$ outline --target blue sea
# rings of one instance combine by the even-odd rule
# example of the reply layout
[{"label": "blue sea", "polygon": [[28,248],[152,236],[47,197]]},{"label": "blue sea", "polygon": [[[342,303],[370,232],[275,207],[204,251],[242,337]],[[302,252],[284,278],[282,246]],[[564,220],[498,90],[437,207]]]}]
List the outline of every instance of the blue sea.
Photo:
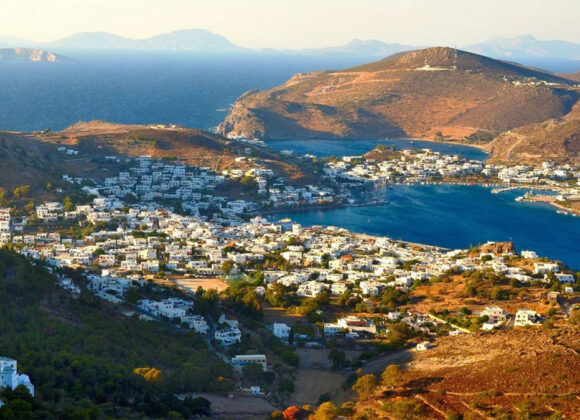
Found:
[{"label": "blue sea", "polygon": [[331,225],[343,227],[353,231],[452,248],[465,248],[489,241],[513,241],[518,250],[533,249],[540,255],[561,260],[566,264],[580,270],[580,248],[577,241],[580,236],[580,217],[558,214],[550,204],[517,202],[513,199],[525,191],[511,191],[493,195],[489,188],[481,186],[419,185],[389,187],[383,194],[388,203],[383,205],[284,213],[275,215],[276,219],[289,218],[303,225]]},{"label": "blue sea", "polygon": [[379,145],[384,145],[393,147],[396,149],[404,149],[409,148],[422,149],[427,148],[443,154],[459,154],[468,159],[477,160],[485,160],[487,157],[487,153],[480,149],[474,147],[445,143],[440,143],[431,141],[400,139],[376,140],[364,139],[354,141],[350,139],[329,140],[325,139],[311,139],[307,141],[301,140],[285,140],[267,141],[268,145],[277,150],[290,150],[302,155],[309,154],[319,157],[340,156],[361,155],[373,149]]},{"label": "blue sea", "polygon": [[[288,54],[198,55],[179,53],[93,53],[84,55],[72,54],[69,61],[56,64],[36,63],[0,62],[0,130],[32,131],[49,127],[53,130],[60,130],[80,120],[100,119],[114,122],[142,124],[168,122],[204,129],[212,129],[221,121],[236,98],[247,90],[269,88],[283,82],[296,73],[322,69],[338,69],[360,64],[360,59],[346,56],[304,56]],[[354,231],[455,248],[463,248],[490,240],[513,240],[519,249],[532,248],[542,255],[563,260],[568,265],[580,270],[580,218],[557,214],[555,209],[546,204],[514,202],[514,198],[522,192],[495,194],[483,187],[439,186],[403,186],[386,189],[385,193],[386,205],[284,214],[276,217],[289,217],[305,225],[318,224],[342,226]],[[412,140],[307,140],[269,142],[275,149],[289,149],[301,154],[309,153],[318,156],[360,155],[382,143],[401,148],[430,148],[444,153],[461,154],[467,158],[482,160],[486,157],[483,151],[470,147]]]},{"label": "blue sea", "polygon": [[211,130],[223,120],[229,108],[242,93],[253,89],[267,89],[282,83],[296,73],[324,69],[338,69],[360,64],[360,58],[336,56],[330,57],[305,56],[284,54],[239,54],[223,55],[180,53],[125,52],[103,53],[84,53],[70,52],[69,60],[58,63],[40,63],[0,61],[0,130],[32,131],[46,128],[61,130],[76,122],[97,119],[115,122],[140,124],[169,122],[202,129]]}]

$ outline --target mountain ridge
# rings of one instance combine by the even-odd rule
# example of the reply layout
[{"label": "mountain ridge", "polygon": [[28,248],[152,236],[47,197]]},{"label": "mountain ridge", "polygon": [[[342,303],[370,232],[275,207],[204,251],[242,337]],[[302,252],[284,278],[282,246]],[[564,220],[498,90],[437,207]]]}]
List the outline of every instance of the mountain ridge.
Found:
[{"label": "mountain ridge", "polygon": [[479,54],[501,58],[514,58],[516,59],[526,57],[549,58],[564,58],[572,60],[580,60],[580,44],[568,41],[556,40],[538,40],[532,35],[528,34],[509,38],[507,37],[499,37],[491,38],[485,41],[469,45],[463,47],[463,49]]},{"label": "mountain ridge", "polygon": [[246,50],[245,48],[237,46],[229,41],[223,36],[206,30],[194,28],[174,31],[140,39],[132,39],[104,32],[87,32],[74,34],[49,44],[62,48],[97,50],[109,49],[162,50],[175,50],[209,52],[212,51],[233,52]]},{"label": "mountain ridge", "polygon": [[[352,39],[344,44],[318,48],[287,48],[283,49],[269,48],[246,48],[231,42],[224,36],[204,29],[193,28],[176,30],[139,39],[133,39],[106,32],[93,32],[75,33],[58,40],[50,42],[38,42],[15,37],[0,36],[0,47],[29,47],[50,49],[56,47],[92,50],[121,49],[153,49],[195,51],[201,41],[209,42],[210,47],[206,47],[203,51],[219,48],[219,51],[230,52],[234,51],[260,53],[283,53],[309,55],[347,55],[371,58],[382,58],[400,52],[425,48],[418,45],[382,41],[375,39]],[[540,40],[529,34],[512,37],[496,37],[460,47],[464,50],[498,59],[528,61],[551,59],[577,61],[580,69],[580,43],[561,40]],[[195,33],[199,39],[190,40],[190,44],[182,42]]]},{"label": "mountain ridge", "polygon": [[218,128],[218,132],[223,135],[272,139],[305,138],[368,138],[401,137],[432,138],[437,135],[458,139],[483,131],[493,136],[512,128],[565,115],[578,100],[578,93],[572,87],[574,82],[548,73],[447,47],[436,47],[399,53],[378,61],[339,71],[322,71],[295,75],[285,83],[268,91],[250,92],[240,97],[229,114]]}]

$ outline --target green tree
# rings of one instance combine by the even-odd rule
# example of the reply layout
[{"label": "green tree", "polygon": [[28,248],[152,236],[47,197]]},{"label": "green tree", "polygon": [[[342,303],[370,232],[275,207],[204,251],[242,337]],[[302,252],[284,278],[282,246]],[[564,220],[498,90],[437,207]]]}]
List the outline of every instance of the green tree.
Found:
[{"label": "green tree", "polygon": [[397,365],[390,365],[386,367],[381,376],[382,384],[389,387],[394,387],[400,382],[401,378],[401,368]]},{"label": "green tree", "polygon": [[261,366],[260,365],[251,363],[243,367],[242,372],[244,376],[244,377],[250,381],[255,382],[261,381],[263,377],[263,371]]},{"label": "green tree", "polygon": [[314,420],[334,420],[338,418],[338,410],[336,406],[331,402],[323,402],[318,408],[314,414]]},{"label": "green tree", "polygon": [[361,400],[367,399],[369,397],[373,394],[377,386],[377,379],[375,375],[371,374],[367,374],[360,377],[352,387],[353,391],[355,391],[358,395]]},{"label": "green tree", "polygon": [[26,196],[30,193],[30,185],[23,185],[25,186],[20,186],[15,188],[13,192],[13,196],[16,198],[20,198]]},{"label": "green tree", "polygon": [[279,392],[286,393],[290,394],[294,392],[294,386],[293,382],[289,379],[284,379],[280,380],[278,388]]},{"label": "green tree", "polygon": [[75,206],[70,196],[66,196],[63,200],[63,204],[64,208],[66,211],[70,211],[74,210]]},{"label": "green tree", "polygon": [[332,368],[334,369],[338,369],[343,367],[347,365],[348,364],[348,360],[346,359],[346,355],[344,351],[333,348],[329,352],[327,356],[328,358],[332,363]]}]

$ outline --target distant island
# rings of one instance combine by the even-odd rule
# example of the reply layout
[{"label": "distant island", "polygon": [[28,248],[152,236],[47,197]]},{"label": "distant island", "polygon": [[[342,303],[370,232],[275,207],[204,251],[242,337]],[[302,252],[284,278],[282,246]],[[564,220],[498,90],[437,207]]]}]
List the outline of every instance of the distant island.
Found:
[{"label": "distant island", "polygon": [[0,61],[20,61],[43,62],[50,62],[54,63],[64,60],[63,56],[56,54],[52,52],[39,49],[29,48],[2,48],[0,51]]},{"label": "distant island", "polygon": [[[21,47],[54,50],[81,50],[85,51],[106,50],[134,50],[227,53],[273,53],[318,56],[347,56],[356,57],[366,60],[380,59],[396,53],[421,49],[426,46],[390,42],[374,39],[354,39],[343,44],[317,48],[278,49],[274,48],[249,48],[238,45],[222,35],[200,28],[190,28],[177,30],[140,39],[134,39],[106,32],[87,32],[75,33],[55,41],[35,41],[12,37],[0,37],[0,48]],[[473,44],[461,46],[461,50],[502,60],[517,61],[535,65],[551,60],[574,62],[580,60],[580,44],[562,40],[540,40],[529,34],[512,37],[495,37]]]}]

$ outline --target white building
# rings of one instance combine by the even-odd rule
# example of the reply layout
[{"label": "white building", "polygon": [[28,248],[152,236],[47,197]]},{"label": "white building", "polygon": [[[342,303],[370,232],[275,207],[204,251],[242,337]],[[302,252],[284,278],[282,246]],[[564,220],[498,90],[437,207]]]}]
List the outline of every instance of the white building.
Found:
[{"label": "white building", "polygon": [[560,273],[556,273],[555,275],[559,282],[562,283],[572,284],[575,283],[575,280],[573,275],[571,274]]},{"label": "white building", "polygon": [[228,346],[241,341],[242,336],[241,331],[237,328],[228,328],[230,329],[217,330],[214,335],[215,340],[219,341],[223,346]]},{"label": "white building", "polygon": [[490,323],[497,323],[506,322],[508,315],[501,307],[493,306],[488,306],[481,312],[480,316],[487,316]]},{"label": "white building", "polygon": [[263,355],[237,355],[232,358],[232,364],[235,372],[240,373],[244,366],[251,364],[257,364],[261,366],[263,371],[266,371],[267,367],[267,360],[266,356],[262,354]]},{"label": "white building", "polygon": [[521,255],[523,258],[530,259],[534,259],[538,258],[538,256],[535,251],[525,250],[523,251],[521,251]]},{"label": "white building", "polygon": [[32,384],[28,375],[22,374],[17,374],[17,361],[6,357],[0,357],[0,388],[9,388],[14,389],[19,386],[22,385],[26,387],[32,396],[34,396],[34,387]]},{"label": "white building", "polygon": [[559,268],[557,263],[543,262],[535,262],[534,265],[534,274],[546,274],[552,272],[556,272],[560,269]]},{"label": "white building", "polygon": [[423,351],[427,350],[431,348],[431,345],[429,341],[424,341],[422,342],[417,344],[416,349],[416,351]]},{"label": "white building", "polygon": [[8,208],[6,209],[0,209],[0,246],[5,244],[11,242],[11,222],[10,209]]},{"label": "white building", "polygon": [[514,326],[520,326],[537,325],[541,322],[541,318],[535,311],[531,310],[523,309],[519,309],[515,316]]},{"label": "white building", "polygon": [[287,325],[284,323],[274,323],[273,330],[274,335],[282,340],[288,340],[290,334],[291,328]]}]

